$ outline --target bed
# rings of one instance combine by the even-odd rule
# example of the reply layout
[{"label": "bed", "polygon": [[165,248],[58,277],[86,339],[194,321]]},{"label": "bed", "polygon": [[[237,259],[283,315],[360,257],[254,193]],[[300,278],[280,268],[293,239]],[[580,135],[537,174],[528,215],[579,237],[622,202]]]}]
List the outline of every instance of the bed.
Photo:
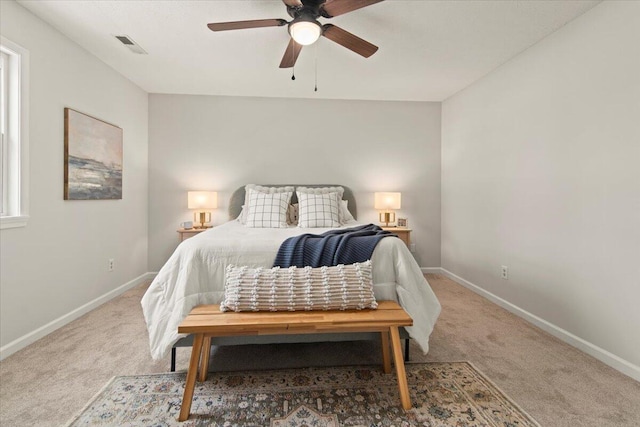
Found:
[{"label": "bed", "polygon": [[[181,243],[158,273],[143,297],[141,302],[149,335],[151,355],[156,360],[163,358],[177,345],[188,345],[190,337],[177,333],[178,325],[189,313],[194,306],[205,304],[219,304],[224,298],[225,269],[229,265],[246,265],[252,267],[271,268],[281,243],[287,238],[304,233],[320,234],[332,228],[302,228],[294,225],[281,228],[250,228],[239,221],[245,199],[245,186],[234,191],[229,204],[229,221],[201,233]],[[398,301],[414,320],[414,326],[405,328],[408,335],[415,340],[424,352],[428,352],[429,338],[441,309],[439,302],[406,245],[399,238],[390,237],[380,240],[371,258],[375,299]],[[367,334],[346,334],[342,336],[320,334],[316,335],[290,335],[212,339],[214,345],[312,341],[332,341],[368,339]],[[358,225],[356,201],[348,187],[340,186],[345,189],[342,198],[353,218],[346,219],[339,227],[349,228]],[[313,188],[338,187],[334,185],[306,185]],[[290,203],[297,203],[295,191]]]}]

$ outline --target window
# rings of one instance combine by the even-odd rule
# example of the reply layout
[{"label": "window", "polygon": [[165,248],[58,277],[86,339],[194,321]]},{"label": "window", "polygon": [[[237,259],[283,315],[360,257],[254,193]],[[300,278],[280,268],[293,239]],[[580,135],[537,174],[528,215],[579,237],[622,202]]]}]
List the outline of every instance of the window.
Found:
[{"label": "window", "polygon": [[8,155],[7,150],[7,122],[8,98],[7,94],[8,74],[7,68],[9,60],[9,56],[4,52],[0,51],[0,139],[0,179],[2,183],[0,190],[0,215],[5,216],[8,210],[7,193],[7,186],[8,178],[7,174],[8,168],[7,159]]},{"label": "window", "polygon": [[26,226],[28,217],[28,51],[3,37],[0,40],[0,190],[0,229]]}]

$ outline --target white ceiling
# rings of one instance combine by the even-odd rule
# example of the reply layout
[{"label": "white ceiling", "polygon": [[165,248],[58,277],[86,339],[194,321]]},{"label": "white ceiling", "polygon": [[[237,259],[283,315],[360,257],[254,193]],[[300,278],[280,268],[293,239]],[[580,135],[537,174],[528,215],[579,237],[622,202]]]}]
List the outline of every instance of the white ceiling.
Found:
[{"label": "white ceiling", "polygon": [[[331,22],[379,46],[377,53],[367,60],[323,37],[313,46],[303,48],[295,69],[296,81],[290,79],[291,71],[277,68],[289,39],[286,27],[239,30],[213,33],[205,25],[211,22],[274,18],[290,19],[281,0],[182,1],[141,0],[97,1],[73,0],[65,1],[19,0],[19,3],[69,37],[148,92],[161,93],[275,97],[388,100],[443,101],[597,4],[599,0],[516,1],[512,0],[476,1],[388,0],[323,22]],[[135,55],[114,38],[116,34],[126,34],[146,50],[149,55]],[[316,55],[318,72],[318,92],[313,92]]]}]

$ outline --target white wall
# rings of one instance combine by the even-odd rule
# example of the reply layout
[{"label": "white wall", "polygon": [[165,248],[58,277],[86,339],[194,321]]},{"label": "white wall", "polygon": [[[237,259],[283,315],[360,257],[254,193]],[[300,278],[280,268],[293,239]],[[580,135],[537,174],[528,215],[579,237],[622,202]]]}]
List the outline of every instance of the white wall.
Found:
[{"label": "white wall", "polygon": [[[616,356],[623,359],[617,367],[638,376],[640,363],[640,146],[640,2],[604,2],[442,104],[442,266],[447,270],[609,353],[615,366]],[[500,265],[509,266],[509,280],[500,279]]]},{"label": "white wall", "polygon": [[402,208],[398,215],[407,217],[417,246],[416,258],[422,267],[438,267],[440,263],[440,103],[345,101],[164,95],[150,95],[149,102],[149,269],[157,272],[176,247],[178,223],[194,218],[187,208],[187,191],[201,189],[219,191],[219,207],[214,216],[214,223],[218,224],[227,221],[228,198],[235,189],[248,183],[322,183],[346,185],[353,190],[357,200],[359,220],[377,222],[377,214],[373,209],[373,191],[402,191]]},{"label": "white wall", "polygon": [[[3,36],[30,51],[30,219],[26,228],[3,229],[0,233],[0,343],[4,356],[39,336],[37,330],[52,322],[147,272],[147,197],[148,97],[146,93],[48,25],[12,1],[1,1],[0,28]],[[120,126],[124,132],[123,199],[115,201],[63,201],[63,111],[64,107],[70,107]],[[115,272],[107,273],[107,260],[115,257]]]}]

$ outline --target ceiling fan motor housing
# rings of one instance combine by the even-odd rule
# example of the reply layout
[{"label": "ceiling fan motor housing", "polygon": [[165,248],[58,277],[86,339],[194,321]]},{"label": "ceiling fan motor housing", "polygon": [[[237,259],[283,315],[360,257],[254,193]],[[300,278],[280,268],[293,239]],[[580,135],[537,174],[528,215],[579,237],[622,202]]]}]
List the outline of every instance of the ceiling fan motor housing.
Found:
[{"label": "ceiling fan motor housing", "polygon": [[324,0],[301,0],[302,5],[292,6],[287,3],[287,12],[294,20],[303,14],[312,16],[314,19],[322,15],[322,13],[320,9],[320,5],[326,1]]}]

